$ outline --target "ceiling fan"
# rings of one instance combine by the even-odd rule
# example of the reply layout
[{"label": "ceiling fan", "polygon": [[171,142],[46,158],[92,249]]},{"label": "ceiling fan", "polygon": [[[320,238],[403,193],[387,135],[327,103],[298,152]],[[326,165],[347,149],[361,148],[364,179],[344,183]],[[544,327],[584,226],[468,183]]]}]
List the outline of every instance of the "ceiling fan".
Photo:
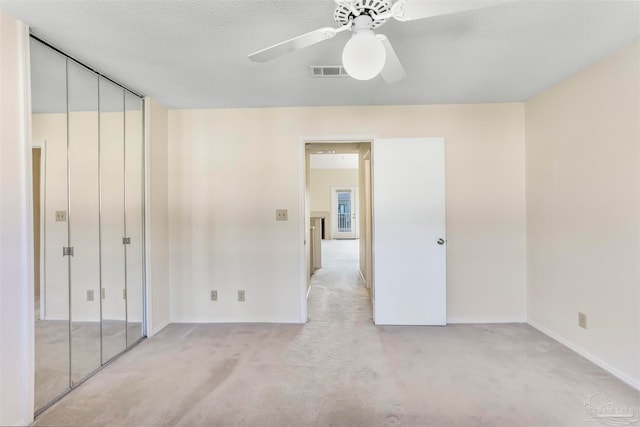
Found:
[{"label": "ceiling fan", "polygon": [[338,28],[321,28],[250,54],[249,59],[255,62],[265,62],[334,37],[339,33],[349,31],[353,33],[351,39],[345,45],[342,56],[344,68],[351,77],[358,80],[369,80],[380,74],[386,83],[394,83],[406,78],[406,73],[387,37],[373,32],[391,18],[403,22],[470,10],[502,3],[506,0],[485,1],[481,0],[470,1],[444,0],[436,1],[414,0],[397,0],[391,4],[391,0],[335,0],[334,20],[342,26]]}]

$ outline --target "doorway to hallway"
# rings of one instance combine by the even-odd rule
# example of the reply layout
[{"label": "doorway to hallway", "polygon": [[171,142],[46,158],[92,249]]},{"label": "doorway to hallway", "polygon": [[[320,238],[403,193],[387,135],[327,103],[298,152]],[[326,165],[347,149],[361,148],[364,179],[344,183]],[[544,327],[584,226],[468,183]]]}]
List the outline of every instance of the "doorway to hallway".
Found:
[{"label": "doorway to hallway", "polygon": [[[356,292],[365,297],[370,311],[372,304],[367,288],[371,287],[367,280],[371,270],[371,208],[366,206],[372,201],[367,192],[371,191],[370,179],[370,142],[314,142],[305,144],[305,225],[306,233],[305,244],[307,264],[307,303],[317,307],[318,294],[342,292],[353,286],[360,289]],[[335,308],[341,307],[348,311],[352,309],[348,306],[339,305]],[[307,318],[311,320],[311,309],[309,304]]]},{"label": "doorway to hallway", "polygon": [[322,268],[317,270],[312,277],[308,301],[308,322],[318,322],[363,321],[372,321],[372,311],[368,290],[362,286],[359,269],[359,240],[342,240],[335,239],[322,241],[323,259]]},{"label": "doorway to hallway", "polygon": [[446,240],[444,138],[415,138],[387,138],[373,139],[368,142],[305,142],[302,180],[304,221],[301,221],[301,238],[302,286],[306,291],[301,297],[301,312],[303,320],[308,318],[308,297],[312,276],[321,263],[310,263],[310,223],[315,213],[310,195],[311,170],[309,166],[313,155],[333,146],[343,148],[350,145],[358,155],[359,175],[358,188],[362,190],[357,198],[361,206],[357,215],[360,224],[355,231],[360,233],[360,249],[359,270],[361,281],[370,291],[374,323],[388,325],[446,325]]}]

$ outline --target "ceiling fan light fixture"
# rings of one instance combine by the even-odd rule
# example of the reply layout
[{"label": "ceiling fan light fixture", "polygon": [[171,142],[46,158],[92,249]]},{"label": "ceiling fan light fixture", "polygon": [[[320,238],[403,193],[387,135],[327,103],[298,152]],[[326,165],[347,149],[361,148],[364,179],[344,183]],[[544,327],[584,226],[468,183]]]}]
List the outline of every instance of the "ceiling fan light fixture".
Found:
[{"label": "ceiling fan light fixture", "polygon": [[354,34],[345,46],[342,55],[343,65],[348,74],[353,78],[359,80],[369,80],[377,76],[383,69],[386,59],[386,51],[382,41],[377,38],[373,31],[367,30],[361,30]]}]

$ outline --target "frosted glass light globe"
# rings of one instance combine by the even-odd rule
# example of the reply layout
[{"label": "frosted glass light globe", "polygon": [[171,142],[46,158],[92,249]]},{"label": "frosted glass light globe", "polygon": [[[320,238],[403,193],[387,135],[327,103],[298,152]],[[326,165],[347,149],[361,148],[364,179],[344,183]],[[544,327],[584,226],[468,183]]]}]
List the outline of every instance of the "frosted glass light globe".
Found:
[{"label": "frosted glass light globe", "polygon": [[355,79],[360,80],[368,80],[373,78],[380,73],[385,63],[386,57],[386,52],[383,44],[375,35],[372,31],[360,31],[352,36],[345,46],[342,54],[343,65],[348,74]]}]

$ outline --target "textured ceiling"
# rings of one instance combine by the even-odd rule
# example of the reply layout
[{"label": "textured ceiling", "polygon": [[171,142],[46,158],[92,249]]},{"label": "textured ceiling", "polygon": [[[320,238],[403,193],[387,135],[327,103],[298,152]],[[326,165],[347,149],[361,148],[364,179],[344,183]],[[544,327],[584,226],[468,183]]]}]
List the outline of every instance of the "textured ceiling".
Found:
[{"label": "textured ceiling", "polygon": [[389,37],[409,77],[389,86],[379,78],[365,82],[344,78],[319,79],[310,77],[309,65],[338,65],[347,34],[263,64],[249,62],[247,55],[264,47],[324,26],[333,26],[333,0],[192,0],[172,1],[154,0],[68,1],[0,0],[0,9],[30,25],[32,32],[75,57],[139,93],[150,96],[169,108],[416,104],[514,102],[523,101],[638,38],[640,33],[640,1],[516,1],[478,10],[404,23],[391,20],[377,31]]}]

